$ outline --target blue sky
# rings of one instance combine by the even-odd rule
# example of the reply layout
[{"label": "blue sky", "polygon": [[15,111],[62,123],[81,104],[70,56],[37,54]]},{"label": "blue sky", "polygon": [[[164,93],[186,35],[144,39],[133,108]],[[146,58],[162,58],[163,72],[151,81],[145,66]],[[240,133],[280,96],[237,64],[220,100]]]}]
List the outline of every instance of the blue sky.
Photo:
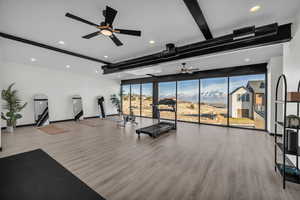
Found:
[{"label": "blue sky", "polygon": [[[227,95],[227,78],[209,78],[205,79],[201,79],[201,97],[202,101],[207,102],[212,102],[216,103],[218,102],[222,103],[226,103]],[[190,80],[186,81],[178,81],[178,97],[180,100],[193,101],[193,102],[198,101],[198,80]],[[230,77],[230,92],[238,87],[247,85],[248,81],[255,80],[265,80],[265,74],[257,74],[259,75],[254,75],[236,76]],[[161,98],[170,97],[175,97],[176,89],[176,82],[160,82],[159,85],[159,95]],[[152,96],[152,83],[147,83],[142,85],[142,89],[143,95]],[[140,85],[132,85],[132,93],[139,94],[140,89]],[[129,92],[129,86],[123,86],[123,92]]]},{"label": "blue sky", "polygon": [[163,82],[159,83],[159,97],[165,98],[166,97],[175,97],[176,95],[176,82]]},{"label": "blue sky", "polygon": [[142,84],[142,94],[148,96],[152,96],[152,90],[153,84],[151,83],[144,83],[146,84]]},{"label": "blue sky", "polygon": [[241,85],[246,86],[248,82],[248,81],[259,80],[265,80],[265,75],[263,74],[257,74],[259,75],[254,75],[238,76],[230,77],[230,92],[231,92],[238,87],[243,86]]}]

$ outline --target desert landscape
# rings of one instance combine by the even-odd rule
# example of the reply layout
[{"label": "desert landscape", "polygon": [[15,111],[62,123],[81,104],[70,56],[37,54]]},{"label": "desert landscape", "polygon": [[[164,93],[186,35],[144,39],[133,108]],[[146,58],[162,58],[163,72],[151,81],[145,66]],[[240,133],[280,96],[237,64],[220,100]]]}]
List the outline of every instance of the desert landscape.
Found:
[{"label": "desert landscape", "polygon": [[[201,112],[200,119],[201,123],[225,125],[227,124],[227,105],[218,105],[203,103],[201,103],[200,108],[200,114]],[[198,122],[199,113],[198,115],[199,106],[198,103],[189,102],[185,101],[179,101],[177,107],[178,120],[193,122]],[[264,122],[258,123],[251,119],[247,118],[229,118],[230,125],[237,126],[252,128],[264,128]],[[152,97],[142,97],[142,116],[152,117]],[[134,97],[132,95],[131,104],[133,108],[132,110],[135,116],[140,116],[140,101],[138,96]],[[129,95],[123,97],[123,114],[129,114]],[[168,119],[174,119],[174,113],[168,112],[161,112],[161,118]]]}]

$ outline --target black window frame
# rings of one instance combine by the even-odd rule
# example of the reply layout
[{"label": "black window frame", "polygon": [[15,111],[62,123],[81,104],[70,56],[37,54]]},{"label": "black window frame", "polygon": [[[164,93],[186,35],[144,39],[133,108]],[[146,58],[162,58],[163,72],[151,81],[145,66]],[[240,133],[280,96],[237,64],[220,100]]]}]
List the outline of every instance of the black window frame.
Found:
[{"label": "black window frame", "polygon": [[[198,122],[195,122],[179,120],[178,121],[182,122],[198,124],[203,124],[215,126],[230,127],[234,128],[256,130],[263,131],[267,131],[267,107],[268,109],[267,102],[267,95],[268,91],[267,82],[268,84],[267,75],[267,63],[259,63],[261,64],[256,64],[225,68],[210,70],[201,71],[190,74],[177,74],[161,76],[159,78],[155,77],[144,78],[124,80],[121,81],[121,89],[125,85],[149,83],[152,83],[153,88],[152,91],[153,95],[152,96],[152,101],[154,104],[158,102],[158,84],[161,82],[176,82],[176,98],[177,100],[178,86],[178,81],[188,80],[192,80],[199,79],[199,118]],[[229,95],[230,97],[229,91],[230,85],[229,81],[230,77],[246,75],[253,75],[257,74],[265,74],[265,81],[264,85],[265,93],[264,97],[265,113],[264,111],[265,117],[265,124],[264,129],[252,128],[243,127],[235,126],[230,125],[228,116],[226,125],[201,123],[200,120],[200,109],[201,103],[200,99],[201,89],[201,79],[209,78],[213,78],[226,77],[228,82],[227,95],[227,115],[229,116]],[[150,118],[141,115],[142,111],[140,109],[140,114],[136,117]],[[152,112],[152,118],[156,118],[154,109]],[[130,87],[130,98],[131,96],[131,85]],[[141,99],[142,92],[140,92],[140,97]],[[140,84],[140,88],[142,87]],[[250,95],[249,100],[250,102]],[[130,104],[131,107],[131,101]]]}]

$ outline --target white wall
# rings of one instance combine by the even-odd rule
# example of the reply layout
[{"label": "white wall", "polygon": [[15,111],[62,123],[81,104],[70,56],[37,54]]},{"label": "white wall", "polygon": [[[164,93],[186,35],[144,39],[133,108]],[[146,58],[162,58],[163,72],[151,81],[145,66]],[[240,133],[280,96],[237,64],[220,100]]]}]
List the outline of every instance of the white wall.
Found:
[{"label": "white wall", "polygon": [[[288,91],[295,91],[297,90],[297,86],[300,79],[300,12],[293,25],[293,38],[291,42],[287,43],[284,45],[283,54],[283,73],[287,76]],[[289,105],[288,110],[288,114],[296,114],[296,109],[295,105]],[[290,159],[295,162],[294,156]],[[300,142],[300,137],[299,139],[299,144]]]},{"label": "white wall", "polygon": [[288,90],[293,91],[297,89],[298,82],[300,79],[300,13],[293,24],[293,39],[288,43],[284,44],[283,55],[283,62],[284,70],[283,68],[284,73],[287,77],[288,85]]},{"label": "white wall", "polygon": [[[267,129],[270,133],[274,133],[274,129],[275,123],[274,124],[275,118],[275,102],[274,104],[275,99],[276,89],[276,85],[278,78],[283,72],[283,65],[282,56],[278,57],[275,57],[271,58],[268,64],[267,68],[268,70],[267,74],[268,84],[267,82],[268,90],[267,88],[268,93],[267,96],[268,94],[267,102],[268,100],[267,119]],[[281,108],[278,108],[279,113],[278,114],[279,116],[281,112],[282,114]]]},{"label": "white wall", "polygon": [[[37,93],[43,93],[48,95],[49,103],[50,121],[72,119],[73,117],[73,112],[71,96],[77,94],[82,96],[83,102],[84,116],[86,117],[98,115],[97,114],[96,96],[103,95],[105,98],[105,104],[106,114],[116,114],[117,112],[115,108],[111,105],[109,98],[111,94],[119,93],[120,82],[115,80],[105,79],[98,77],[85,76],[80,74],[72,73],[72,69],[66,70],[53,70],[48,68],[14,63],[0,63],[0,89],[7,88],[7,86],[13,82],[16,83],[15,88],[19,90],[21,99],[29,103],[22,113],[24,117],[17,124],[29,124],[34,123],[33,102],[33,95]],[[2,120],[2,125],[7,125],[3,122]]]}]

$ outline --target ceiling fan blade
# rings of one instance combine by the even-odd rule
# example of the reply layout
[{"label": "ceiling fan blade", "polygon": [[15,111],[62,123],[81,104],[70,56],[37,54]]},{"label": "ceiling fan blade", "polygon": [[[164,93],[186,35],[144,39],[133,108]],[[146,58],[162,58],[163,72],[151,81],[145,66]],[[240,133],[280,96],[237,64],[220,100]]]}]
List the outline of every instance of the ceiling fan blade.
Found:
[{"label": "ceiling fan blade", "polygon": [[100,34],[100,33],[101,32],[98,31],[94,32],[90,34],[83,36],[82,37],[82,38],[87,39],[89,39],[96,36]]},{"label": "ceiling fan blade", "polygon": [[115,29],[116,33],[123,34],[131,35],[136,36],[141,36],[141,31],[136,30],[132,30],[120,29]]},{"label": "ceiling fan blade", "polygon": [[117,10],[114,9],[108,6],[106,6],[105,15],[105,21],[106,25],[112,26],[114,20],[117,14]]},{"label": "ceiling fan blade", "polygon": [[89,25],[98,27],[98,25],[94,23],[81,18],[72,14],[68,13],[66,13],[65,16],[81,22],[85,23]]},{"label": "ceiling fan blade", "polygon": [[124,44],[113,34],[110,36],[109,36],[114,43],[118,46],[122,46]]}]

